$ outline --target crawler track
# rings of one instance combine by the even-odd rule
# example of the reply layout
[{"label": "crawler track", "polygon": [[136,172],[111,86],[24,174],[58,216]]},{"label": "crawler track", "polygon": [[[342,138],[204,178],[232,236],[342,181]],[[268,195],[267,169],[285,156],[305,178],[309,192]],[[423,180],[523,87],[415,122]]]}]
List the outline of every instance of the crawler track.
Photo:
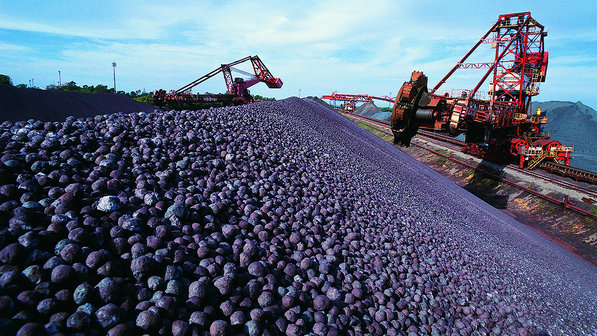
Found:
[{"label": "crawler track", "polygon": [[[492,173],[486,170],[469,164],[459,160],[449,155],[444,154],[420,144],[412,143],[416,147],[422,148],[435,154],[462,165],[498,179],[503,182],[530,193],[543,199],[586,216],[597,219],[597,215],[583,209],[577,207],[569,203],[567,199],[559,200],[505,178]],[[545,175],[534,171],[523,169],[511,164],[508,168],[536,179],[539,179],[569,189],[584,193],[591,197],[597,197],[597,193],[593,190],[579,186],[575,184],[551,177]],[[464,142],[450,137],[423,130],[419,130],[418,135],[444,146],[448,145],[449,148],[457,150],[461,149],[465,144]],[[379,131],[389,135],[393,135],[391,131],[389,122],[376,119],[369,117],[356,114],[348,114],[353,118],[366,123],[371,127]],[[597,174],[575,168],[573,168],[576,172],[581,171],[583,174],[597,178]]]}]

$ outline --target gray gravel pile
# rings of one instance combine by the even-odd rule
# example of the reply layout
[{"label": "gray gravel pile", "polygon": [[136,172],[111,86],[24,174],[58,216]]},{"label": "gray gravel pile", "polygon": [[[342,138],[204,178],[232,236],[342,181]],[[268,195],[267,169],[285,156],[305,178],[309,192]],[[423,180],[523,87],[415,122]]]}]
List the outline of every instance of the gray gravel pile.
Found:
[{"label": "gray gravel pile", "polygon": [[365,102],[357,108],[355,109],[354,113],[370,117],[380,120],[390,121],[392,112],[384,112],[373,103],[369,102]]},{"label": "gray gravel pile", "polygon": [[535,334],[544,330],[552,334],[594,334],[597,318],[596,269],[570,255],[429,170],[396,149],[315,102],[292,98],[282,101],[200,111],[98,116],[86,119],[69,118],[64,122],[3,122],[0,129],[0,329],[18,335],[58,334],[121,335],[146,333],[164,335],[280,335]]},{"label": "gray gravel pile", "polygon": [[355,113],[367,116],[372,116],[377,113],[381,112],[381,110],[374,104],[370,102],[365,102],[355,109]]}]

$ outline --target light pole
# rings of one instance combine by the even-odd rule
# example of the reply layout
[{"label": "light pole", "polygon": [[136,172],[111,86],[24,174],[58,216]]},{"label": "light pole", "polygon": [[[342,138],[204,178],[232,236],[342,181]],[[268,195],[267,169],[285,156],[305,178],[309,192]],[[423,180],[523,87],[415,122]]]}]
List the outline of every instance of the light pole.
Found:
[{"label": "light pole", "polygon": [[59,78],[59,89],[61,86],[61,72],[62,71],[58,70]]},{"label": "light pole", "polygon": [[115,60],[112,64],[113,68],[113,72],[114,86],[114,93],[118,92],[116,90],[116,85],[115,72],[116,64]]},{"label": "light pole", "polygon": [[[333,100],[334,106],[335,109],[336,107],[336,100]],[[334,91],[333,90],[332,95],[336,93],[336,91]]]},{"label": "light pole", "polygon": [[299,89],[299,97],[298,98],[302,97],[301,96],[301,89]]}]

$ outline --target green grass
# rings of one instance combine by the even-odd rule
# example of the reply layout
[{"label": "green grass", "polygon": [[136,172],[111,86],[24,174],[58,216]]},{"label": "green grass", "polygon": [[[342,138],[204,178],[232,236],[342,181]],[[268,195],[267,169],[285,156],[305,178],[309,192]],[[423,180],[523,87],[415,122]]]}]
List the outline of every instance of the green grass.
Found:
[{"label": "green grass", "polygon": [[[585,217],[585,219],[586,225],[588,229],[594,229],[595,225],[597,224],[597,220],[593,219],[594,218]],[[594,214],[597,214],[597,209],[593,209],[593,210],[589,211]]]},{"label": "green grass", "polygon": [[370,132],[382,139],[388,138],[389,136],[383,132],[380,131],[370,126],[366,123],[365,122],[361,122],[357,124],[357,125],[362,128],[369,131]]},{"label": "green grass", "polygon": [[[445,164],[447,160],[447,158],[443,156],[441,156],[437,159],[437,163],[441,165]],[[438,151],[439,153],[447,156],[448,154],[449,156],[449,151],[444,149],[437,149],[437,153]]]},{"label": "green grass", "polygon": [[464,172],[464,175],[468,177],[469,176],[474,174],[475,172],[474,170],[470,168],[466,168]]},{"label": "green grass", "polygon": [[547,214],[551,215],[555,213],[556,210],[555,210],[554,206],[547,206],[546,209]]},{"label": "green grass", "polygon": [[360,127],[364,129],[368,130],[372,132],[376,130],[375,129],[363,122],[359,122],[361,123],[356,124]]}]

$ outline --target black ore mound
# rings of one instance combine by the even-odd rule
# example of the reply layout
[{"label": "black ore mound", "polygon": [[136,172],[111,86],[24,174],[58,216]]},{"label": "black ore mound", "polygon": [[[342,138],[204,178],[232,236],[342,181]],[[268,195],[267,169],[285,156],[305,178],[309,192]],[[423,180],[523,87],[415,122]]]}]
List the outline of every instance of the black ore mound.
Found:
[{"label": "black ore mound", "polygon": [[70,116],[77,118],[92,117],[96,115],[116,113],[147,112],[151,112],[156,108],[149,104],[136,101],[125,95],[121,94],[88,93],[78,92],[46,90],[27,88],[20,88],[8,85],[0,85],[0,121],[18,121],[32,119],[43,121],[63,121]]},{"label": "black ore mound", "polygon": [[13,335],[365,335],[533,335],[546,330],[550,335],[595,334],[597,317],[597,270],[434,172],[391,145],[315,101],[290,98],[286,100],[196,111],[161,111],[157,113],[116,113],[62,122],[10,121],[0,122],[0,334]]}]

